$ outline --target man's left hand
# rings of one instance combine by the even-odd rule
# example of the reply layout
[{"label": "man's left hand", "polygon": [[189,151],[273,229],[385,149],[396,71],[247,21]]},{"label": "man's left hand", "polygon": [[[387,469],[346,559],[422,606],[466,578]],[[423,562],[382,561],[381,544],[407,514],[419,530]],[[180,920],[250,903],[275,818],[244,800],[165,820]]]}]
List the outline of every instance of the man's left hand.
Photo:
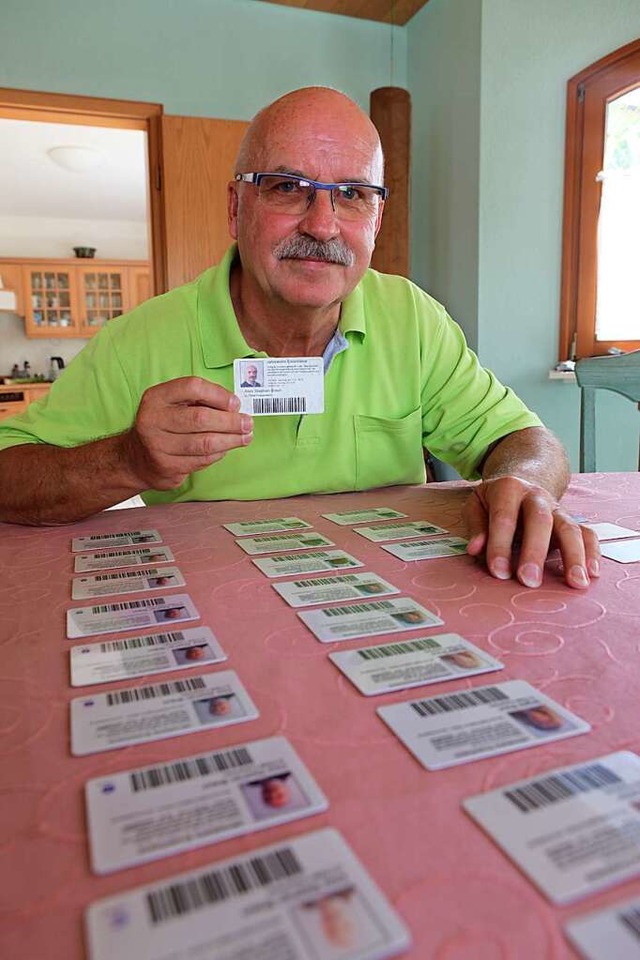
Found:
[{"label": "man's left hand", "polygon": [[[590,529],[579,525],[544,488],[515,476],[500,476],[482,481],[474,489],[464,509],[469,538],[467,552],[474,557],[484,553],[489,573],[499,579],[509,579],[514,573],[522,584],[528,587],[537,587],[541,585],[543,567],[549,550],[556,547],[560,550],[566,583],[573,588],[586,589],[591,578],[599,576],[600,550],[596,534]],[[516,561],[513,556],[514,543],[519,541],[519,554]]]}]

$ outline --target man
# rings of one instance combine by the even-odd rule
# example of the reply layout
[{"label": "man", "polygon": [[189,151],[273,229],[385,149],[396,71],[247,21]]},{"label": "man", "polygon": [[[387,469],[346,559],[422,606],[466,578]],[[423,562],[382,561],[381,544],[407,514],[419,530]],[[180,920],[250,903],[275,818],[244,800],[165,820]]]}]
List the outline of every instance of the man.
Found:
[{"label": "man", "polygon": [[[503,579],[512,576],[512,545],[517,528],[523,537],[515,574],[525,586],[539,587],[549,543],[560,547],[567,584],[583,589],[598,572],[598,545],[592,531],[579,528],[558,504],[568,480],[566,456],[559,442],[521,402],[481,367],[442,307],[403,278],[383,276],[368,269],[384,206],[383,157],[376,128],[355,103],[337,91],[314,87],[289,93],[259,113],[248,128],[228,191],[229,229],[238,246],[193,283],[145,303],[124,318],[112,321],[80,354],[51,389],[48,400],[0,428],[0,519],[25,523],[60,523],[80,519],[141,491],[147,503],[219,499],[259,499],[315,492],[337,492],[424,481],[423,446],[478,483],[468,500],[469,554],[485,556],[490,574]],[[232,394],[234,358],[323,356],[325,369],[325,415],[252,418],[238,412],[239,400]]]},{"label": "man", "polygon": [[260,387],[261,385],[257,379],[258,373],[256,365],[248,365],[246,369],[246,380],[241,383],[241,388],[254,387]]}]

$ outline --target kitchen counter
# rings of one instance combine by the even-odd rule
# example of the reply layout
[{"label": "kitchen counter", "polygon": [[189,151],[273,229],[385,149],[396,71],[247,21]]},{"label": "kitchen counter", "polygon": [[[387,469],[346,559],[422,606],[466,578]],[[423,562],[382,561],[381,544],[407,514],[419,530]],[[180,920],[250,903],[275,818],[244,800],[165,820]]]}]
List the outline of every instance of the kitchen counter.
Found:
[{"label": "kitchen counter", "polygon": [[20,378],[8,376],[0,377],[0,385],[5,386],[12,385],[10,386],[41,385],[51,386],[49,385],[54,381],[38,378]]},{"label": "kitchen counter", "polygon": [[9,378],[0,378],[0,420],[24,412],[30,403],[43,397],[49,390],[51,386],[51,381],[21,381]]}]

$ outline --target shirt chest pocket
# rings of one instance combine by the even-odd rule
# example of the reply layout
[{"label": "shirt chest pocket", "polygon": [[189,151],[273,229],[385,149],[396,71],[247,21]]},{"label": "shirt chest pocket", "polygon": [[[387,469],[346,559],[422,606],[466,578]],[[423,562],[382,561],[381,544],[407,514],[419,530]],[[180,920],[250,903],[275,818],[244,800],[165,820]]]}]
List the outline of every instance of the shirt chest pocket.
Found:
[{"label": "shirt chest pocket", "polygon": [[421,483],[425,480],[424,454],[422,444],[422,408],[418,408],[403,418],[388,418],[354,415],[354,423],[356,454],[356,490],[363,490],[380,486]]}]

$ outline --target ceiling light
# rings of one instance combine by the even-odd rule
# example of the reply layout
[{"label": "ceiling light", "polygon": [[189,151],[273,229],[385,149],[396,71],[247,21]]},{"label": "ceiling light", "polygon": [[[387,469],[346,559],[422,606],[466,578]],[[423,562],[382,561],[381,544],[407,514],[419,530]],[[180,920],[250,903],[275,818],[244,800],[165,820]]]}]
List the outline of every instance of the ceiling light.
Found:
[{"label": "ceiling light", "polygon": [[103,158],[100,152],[90,147],[71,145],[60,146],[49,149],[47,153],[51,160],[59,166],[69,171],[77,173],[82,173],[92,169],[100,165]]}]

